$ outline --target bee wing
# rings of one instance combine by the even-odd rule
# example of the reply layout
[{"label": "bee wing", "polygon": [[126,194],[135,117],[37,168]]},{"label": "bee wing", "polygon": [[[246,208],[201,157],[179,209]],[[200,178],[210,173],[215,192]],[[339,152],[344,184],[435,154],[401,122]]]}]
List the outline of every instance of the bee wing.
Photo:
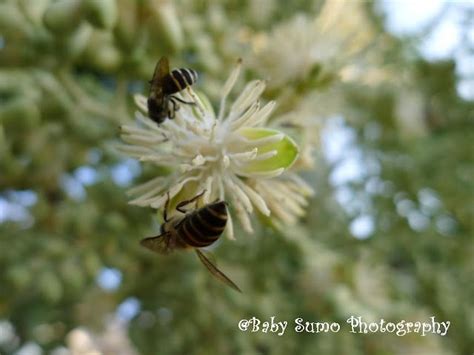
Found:
[{"label": "bee wing", "polygon": [[168,73],[169,75],[169,62],[167,57],[161,57],[159,61],[157,62],[152,79],[150,82],[152,91],[157,91],[155,90],[161,89],[163,79]]},{"label": "bee wing", "polygon": [[196,252],[200,260],[206,267],[211,273],[212,275],[235,290],[239,292],[242,292],[238,286],[232,281],[213,264],[199,249],[195,249]]},{"label": "bee wing", "polygon": [[169,239],[164,236],[168,236],[168,233],[164,233],[157,236],[149,237],[142,239],[140,242],[141,245],[155,252],[162,254],[166,254],[170,252],[170,248],[169,245],[168,240]]}]

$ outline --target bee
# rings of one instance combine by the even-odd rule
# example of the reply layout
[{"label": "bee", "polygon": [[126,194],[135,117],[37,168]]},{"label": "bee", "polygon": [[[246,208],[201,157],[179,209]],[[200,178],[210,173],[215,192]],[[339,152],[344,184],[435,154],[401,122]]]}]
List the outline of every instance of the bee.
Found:
[{"label": "bee", "polygon": [[[225,229],[228,215],[226,202],[221,200],[217,200],[200,208],[197,208],[198,199],[205,193],[206,190],[189,200],[182,201],[176,206],[176,210],[185,216],[174,216],[169,219],[168,214],[169,202],[170,198],[168,194],[163,213],[164,222],[161,227],[161,231],[159,235],[142,239],[140,244],[145,247],[161,254],[167,254],[176,249],[187,249],[194,248],[199,259],[213,276],[235,290],[241,292],[238,286],[232,281],[211,262],[200,249],[211,245],[218,239]],[[196,201],[195,209],[189,213],[184,207]]]},{"label": "bee", "polygon": [[162,57],[157,64],[152,79],[149,81],[150,85],[150,91],[147,103],[150,118],[158,124],[162,123],[167,118],[173,119],[175,115],[175,111],[179,109],[179,102],[191,105],[195,103],[185,101],[173,95],[194,84],[197,80],[198,76],[196,71],[186,68],[175,69],[170,72],[169,67],[169,62],[166,57]]}]

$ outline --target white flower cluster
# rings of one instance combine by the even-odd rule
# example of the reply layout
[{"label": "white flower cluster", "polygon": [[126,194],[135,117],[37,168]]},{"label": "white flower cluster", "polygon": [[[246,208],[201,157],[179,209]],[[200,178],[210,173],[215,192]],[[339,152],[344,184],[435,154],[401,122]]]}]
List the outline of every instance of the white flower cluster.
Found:
[{"label": "white flower cluster", "polygon": [[364,2],[358,1],[326,1],[316,17],[303,13],[297,14],[287,20],[277,24],[269,33],[265,32],[257,33],[250,38],[253,53],[250,60],[253,68],[268,81],[271,88],[284,88],[290,83],[305,80],[317,66],[321,66],[325,72],[338,72],[347,66],[354,68],[353,62],[359,60],[356,55],[372,41],[375,34],[373,29],[366,26],[367,22],[362,7]]},{"label": "white flower cluster", "polygon": [[[139,125],[125,125],[121,127],[123,144],[119,148],[122,152],[143,162],[149,162],[169,169],[172,174],[157,177],[129,191],[135,198],[129,203],[140,206],[148,206],[159,209],[163,206],[169,193],[172,204],[196,195],[204,190],[203,202],[207,203],[217,198],[227,201],[245,230],[249,233],[253,231],[250,216],[256,208],[263,216],[271,216],[274,222],[292,223],[305,212],[306,198],[313,190],[295,174],[284,172],[291,166],[298,156],[298,148],[293,140],[283,133],[264,127],[275,105],[273,101],[261,106],[259,99],[265,88],[265,82],[258,80],[248,83],[232,105],[227,108],[227,98],[238,78],[241,66],[240,61],[222,88],[219,111],[217,117],[205,96],[196,94],[190,87],[178,94],[184,100],[193,101],[196,105],[183,105],[176,113],[175,118],[158,125],[143,114],[147,112],[146,98],[140,95],[135,98],[140,111],[135,114]],[[227,230],[228,236],[233,239],[232,219],[230,214]]]}]

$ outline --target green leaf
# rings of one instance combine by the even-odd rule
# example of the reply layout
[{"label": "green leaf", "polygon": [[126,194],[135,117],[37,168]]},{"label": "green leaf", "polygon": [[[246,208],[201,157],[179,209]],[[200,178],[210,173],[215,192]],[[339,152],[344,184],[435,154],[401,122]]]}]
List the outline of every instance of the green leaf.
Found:
[{"label": "green leaf", "polygon": [[82,21],[83,10],[81,1],[75,0],[60,0],[52,3],[46,10],[43,17],[43,22],[48,29],[58,34],[70,33],[75,30]]},{"label": "green leaf", "polygon": [[277,142],[270,142],[270,143],[258,146],[258,150],[257,157],[262,154],[272,151],[276,151],[276,155],[267,159],[259,161],[250,161],[245,170],[250,173],[255,172],[264,172],[276,170],[282,168],[286,170],[294,163],[298,156],[299,148],[292,138],[277,130],[264,128],[260,128],[244,127],[238,131],[241,135],[248,139],[257,141],[260,139],[276,135],[283,135],[283,138]]}]

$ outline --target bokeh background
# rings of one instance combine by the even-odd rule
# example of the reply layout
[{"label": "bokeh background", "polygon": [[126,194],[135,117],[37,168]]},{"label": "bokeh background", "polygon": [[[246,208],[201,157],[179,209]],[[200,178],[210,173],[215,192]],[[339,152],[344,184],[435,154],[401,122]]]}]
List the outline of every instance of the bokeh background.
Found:
[{"label": "bokeh background", "polygon": [[[474,6],[472,1],[294,1],[86,0],[0,0],[0,353],[22,355],[57,354],[471,354],[474,350],[474,163]],[[303,152],[297,170],[316,192],[297,224],[276,230],[254,219],[255,235],[248,235],[236,226],[237,241],[223,239],[213,251],[220,267],[245,291],[241,295],[215,282],[190,252],[163,257],[141,249],[138,240],[158,232],[160,222],[154,210],[127,205],[126,189],[162,172],[116,153],[118,126],[134,120],[133,93],[144,93],[158,57],[166,54],[174,67],[192,67],[201,74],[197,87],[214,102],[237,58],[243,58],[245,80],[266,79],[268,84],[264,97],[278,101],[277,117],[290,117],[296,128],[292,131]],[[343,326],[349,315],[359,315],[368,320],[425,321],[432,317],[452,323],[446,338],[434,335],[352,334]],[[253,317],[293,321],[297,316],[309,321],[340,322],[343,328],[338,334],[296,334],[289,328],[284,336],[238,331],[238,320]]]}]

